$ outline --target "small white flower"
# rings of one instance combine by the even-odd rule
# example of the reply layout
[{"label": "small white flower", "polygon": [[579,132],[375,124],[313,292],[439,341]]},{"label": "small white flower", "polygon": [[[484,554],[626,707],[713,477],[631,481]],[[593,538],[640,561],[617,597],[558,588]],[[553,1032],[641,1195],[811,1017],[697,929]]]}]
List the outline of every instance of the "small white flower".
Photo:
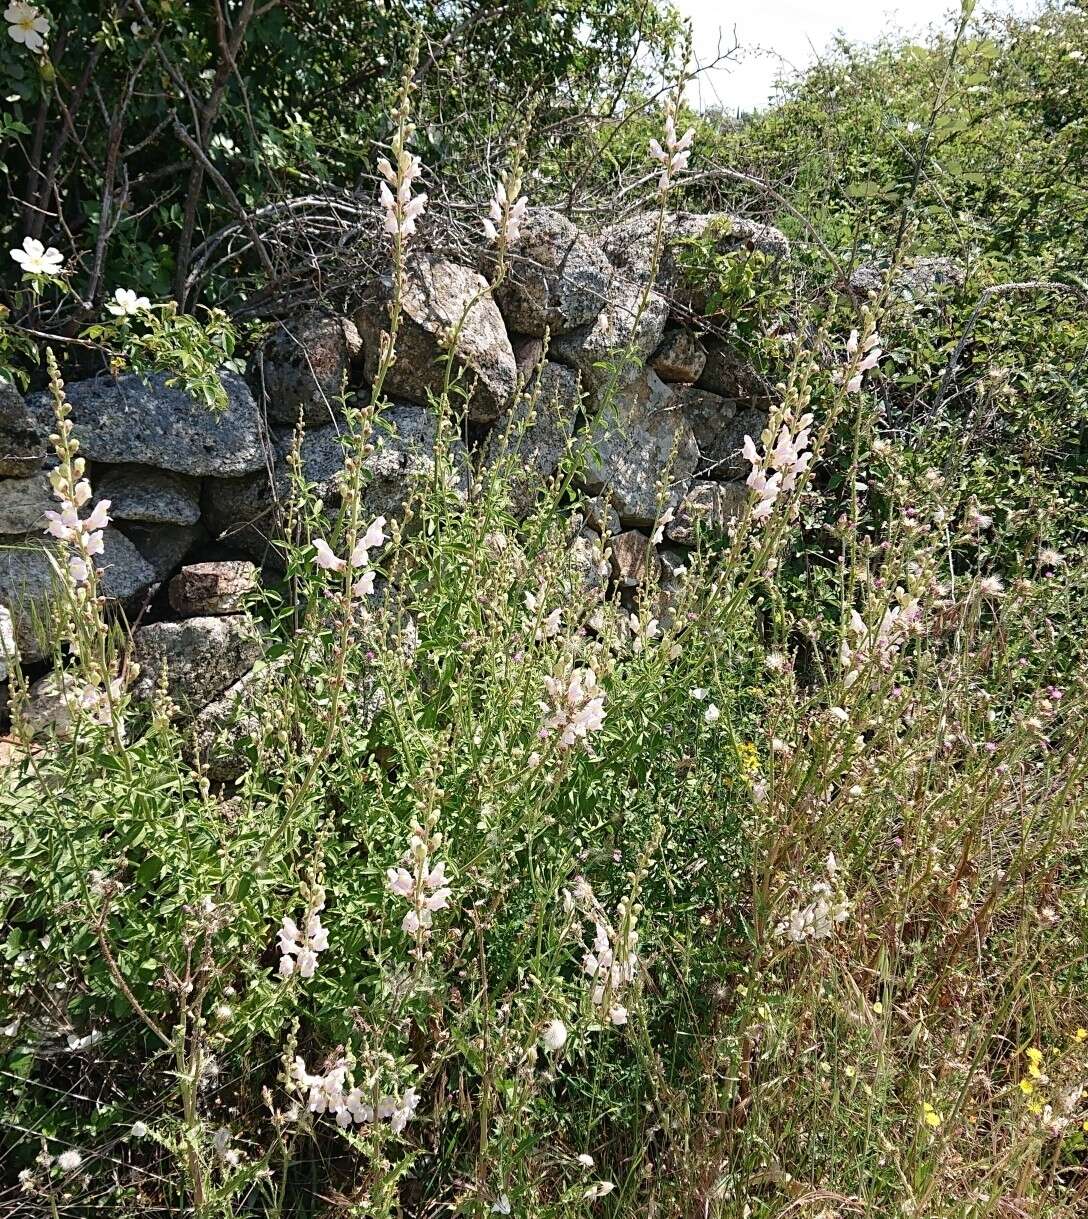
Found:
[{"label": "small white flower", "polygon": [[17,0],[4,11],[4,19],[9,25],[8,32],[11,39],[17,43],[24,44],[32,53],[38,53],[43,49],[49,30],[49,21],[34,5]]},{"label": "small white flower", "polygon": [[117,317],[133,316],[150,309],[151,305],[149,298],[145,296],[138,296],[132,289],[118,288],[115,292],[113,301],[106,306],[108,312]]},{"label": "small white flower", "polygon": [[710,704],[704,713],[704,721],[708,724],[714,724],[720,719],[720,711],[715,704]]},{"label": "small white flower", "polygon": [[149,1132],[149,1128],[143,1121],[137,1121],[133,1123],[130,1131],[131,1137],[139,1139],[146,1137]]},{"label": "small white flower", "polygon": [[313,546],[316,553],[316,562],[320,569],[336,572],[342,572],[347,566],[346,561],[338,557],[323,538],[316,538],[313,542]]},{"label": "small white flower", "polygon": [[704,688],[697,687],[692,689],[688,692],[691,698],[696,701],[702,701],[707,697],[708,691]]},{"label": "small white flower", "polygon": [[554,1052],[562,1048],[568,1038],[568,1031],[564,1023],[558,1019],[553,1019],[546,1027],[542,1035],[542,1041],[548,1050]]},{"label": "small white flower", "polygon": [[502,1193],[495,1202],[491,1205],[491,1212],[495,1214],[506,1215],[511,1215],[511,1203],[509,1197],[506,1193]]},{"label": "small white flower", "polygon": [[587,1168],[592,1168],[595,1162],[593,1156],[587,1153],[581,1153],[576,1158],[579,1164]]},{"label": "small white flower", "polygon": [[41,242],[31,237],[25,237],[21,249],[12,249],[9,254],[22,268],[25,275],[43,275],[54,276],[60,273],[64,260],[62,254],[54,247],[45,248]]},{"label": "small white flower", "polygon": [[83,1161],[81,1153],[77,1150],[73,1149],[69,1149],[60,1154],[57,1159],[57,1165],[62,1171],[69,1172],[73,1171],[79,1168]]}]

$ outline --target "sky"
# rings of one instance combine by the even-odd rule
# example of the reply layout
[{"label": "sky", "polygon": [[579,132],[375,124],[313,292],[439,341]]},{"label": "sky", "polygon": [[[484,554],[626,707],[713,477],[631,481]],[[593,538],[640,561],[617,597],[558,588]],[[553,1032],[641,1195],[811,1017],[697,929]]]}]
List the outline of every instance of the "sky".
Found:
[{"label": "sky", "polygon": [[[692,87],[691,99],[697,106],[721,105],[728,110],[763,107],[773,94],[773,80],[786,69],[805,67],[839,30],[856,42],[874,41],[892,27],[920,33],[933,23],[943,21],[950,26],[953,9],[958,13],[958,0],[744,0],[672,0],[683,15],[692,19],[695,51],[700,63],[715,59],[720,31],[723,49],[732,45],[734,28],[743,51],[742,61],[703,75]],[[981,0],[979,11],[1030,13],[1038,7],[1036,0]]]}]

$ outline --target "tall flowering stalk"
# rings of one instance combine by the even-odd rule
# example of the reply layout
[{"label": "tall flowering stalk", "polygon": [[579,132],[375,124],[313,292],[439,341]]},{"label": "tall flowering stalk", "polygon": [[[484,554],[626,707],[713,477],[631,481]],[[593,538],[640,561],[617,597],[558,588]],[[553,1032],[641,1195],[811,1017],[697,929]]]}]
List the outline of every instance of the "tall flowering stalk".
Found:
[{"label": "tall flowering stalk", "polygon": [[591,981],[591,1001],[601,1018],[616,1026],[626,1025],[628,1018],[628,1010],[622,1001],[626,990],[636,979],[639,973],[637,912],[624,897],[617,905],[618,929],[605,922],[595,922],[593,948],[586,952],[583,961],[583,969]]},{"label": "tall flowering stalk", "polygon": [[629,874],[630,890],[617,904],[615,921],[611,921],[586,878],[578,877],[574,884],[570,907],[579,906],[593,923],[593,945],[583,954],[582,969],[589,983],[589,1001],[600,1023],[623,1027],[629,1020],[628,997],[642,971],[640,958],[638,921],[644,907],[638,900],[643,876],[659,840],[659,830],[640,861],[636,870]]},{"label": "tall flowering stalk", "polygon": [[[110,630],[104,615],[95,558],[103,554],[110,501],[102,500],[84,516],[80,514],[94,497],[70,418],[73,409],[66,399],[63,380],[51,348],[45,354],[57,429],[49,437],[59,462],[49,476],[59,509],[46,512],[46,534],[65,545],[64,561],[57,565],[63,589],[59,610],[62,616],[61,634],[81,667],[77,677],[68,670],[55,676],[65,697],[67,715],[56,719],[58,729],[65,728],[72,719],[82,717],[103,725],[111,725],[119,748],[124,744],[122,705],[125,680],[117,673],[117,664],[110,647]],[[15,689],[17,721],[24,692],[17,684]]]},{"label": "tall flowering stalk", "polygon": [[648,275],[633,313],[630,328],[631,339],[627,347],[612,358],[607,384],[598,396],[598,409],[603,412],[611,406],[628,370],[639,359],[636,338],[657,279],[665,246],[666,225],[669,193],[676,177],[688,167],[694,140],[694,129],[690,129],[679,139],[676,134],[676,116],[683,86],[683,79],[677,83],[675,94],[665,104],[664,145],[656,139],[649,140],[648,150],[650,158],[661,167],[657,195],[657,215]]},{"label": "tall flowering stalk", "polygon": [[48,523],[45,532],[68,545],[67,571],[75,590],[85,590],[89,598],[97,594],[97,575],[93,559],[104,551],[104,531],[109,522],[110,500],[101,500],[86,517],[81,518],[80,512],[92,499],[92,487],[85,476],[86,462],[78,455],[79,443],[72,433],[71,406],[65,399],[58,369],[51,351],[48,355],[51,392],[53,396],[57,430],[50,438],[60,463],[48,474],[54,495],[60,505],[59,511],[46,511],[45,516]]},{"label": "tall flowering stalk", "polygon": [[405,260],[408,240],[415,234],[417,221],[425,210],[428,199],[426,192],[413,194],[413,188],[423,175],[423,167],[419,156],[411,153],[408,146],[415,129],[411,114],[411,101],[418,47],[414,47],[406,66],[396,106],[393,113],[394,131],[390,146],[390,157],[379,157],[378,168],[383,180],[379,186],[379,203],[384,214],[383,223],[386,233],[391,237],[394,269],[394,289],[390,312],[390,331],[382,336],[378,375],[375,380],[373,400],[377,402],[385,372],[393,360],[393,349],[405,269]]},{"label": "tall flowering stalk", "polygon": [[350,434],[340,485],[341,503],[333,545],[319,537],[314,544],[318,568],[339,575],[343,581],[328,689],[328,700],[322,738],[284,809],[277,832],[267,838],[258,859],[263,859],[279,836],[288,828],[333,747],[343,700],[352,628],[356,620],[356,599],[372,592],[374,575],[369,569],[369,550],[384,542],[384,518],[378,516],[364,532],[362,525],[362,495],[368,457],[374,452],[373,424],[384,400],[384,382],[394,362],[405,285],[407,244],[426,205],[426,193],[412,195],[413,187],[422,174],[422,163],[407,148],[415,127],[411,120],[411,98],[419,45],[414,45],[405,68],[394,117],[394,130],[389,157],[379,157],[378,168],[383,180],[379,189],[379,201],[385,215],[385,228],[392,238],[393,285],[389,309],[389,328],[380,334],[378,360],[367,409],[345,411]]}]

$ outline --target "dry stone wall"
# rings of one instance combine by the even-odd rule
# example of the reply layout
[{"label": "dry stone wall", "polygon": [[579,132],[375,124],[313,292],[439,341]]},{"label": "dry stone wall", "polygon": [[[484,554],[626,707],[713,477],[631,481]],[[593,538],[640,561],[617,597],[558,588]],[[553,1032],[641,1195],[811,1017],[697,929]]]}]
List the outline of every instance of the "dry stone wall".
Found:
[{"label": "dry stone wall", "polygon": [[[640,216],[590,236],[554,210],[531,209],[510,252],[509,274],[492,294],[493,254],[470,268],[428,251],[410,255],[397,358],[383,388],[390,400],[373,438],[365,511],[393,518],[402,510],[416,479],[431,471],[437,427],[429,404],[442,388],[442,359],[451,342],[454,368],[465,391],[465,426],[453,452],[457,490],[467,496],[473,469],[485,470],[507,452],[516,458],[511,508],[523,517],[557,468],[572,436],[589,440],[594,454],[585,464],[578,542],[587,552],[587,577],[632,588],[655,560],[675,567],[677,548],[695,544],[700,523],[721,529],[745,502],[739,449],[745,433],[759,434],[769,411],[764,389],[741,351],[701,331],[697,317],[705,302],[680,273],[679,241],[712,232],[723,251],[742,244],[786,261],[789,245],[779,231],[732,217],[669,213],[664,222],[665,245],[654,286],[650,287],[658,216]],[[183,714],[224,721],[224,695],[250,687],[260,639],[238,614],[237,588],[251,584],[253,569],[232,559],[275,565],[281,506],[289,490],[287,459],[295,426],[303,419],[302,471],[333,509],[342,465],[338,403],[345,382],[363,391],[374,374],[392,284],[380,278],[364,285],[353,317],[312,310],[280,325],[247,379],[223,373],[229,406],[217,417],[160,376],[100,378],[68,385],[73,422],[97,497],[110,499],[112,521],[99,562],[106,597],[133,615],[158,594],[156,620],[136,628],[135,650],[150,678],[167,661],[172,683],[190,672],[189,689],[176,691]],[[48,480],[51,403],[45,393],[23,397],[0,384],[0,628],[30,664],[50,654],[46,636],[55,589],[53,543],[40,531],[51,497]],[[220,561],[210,572],[185,563],[194,558]]]}]

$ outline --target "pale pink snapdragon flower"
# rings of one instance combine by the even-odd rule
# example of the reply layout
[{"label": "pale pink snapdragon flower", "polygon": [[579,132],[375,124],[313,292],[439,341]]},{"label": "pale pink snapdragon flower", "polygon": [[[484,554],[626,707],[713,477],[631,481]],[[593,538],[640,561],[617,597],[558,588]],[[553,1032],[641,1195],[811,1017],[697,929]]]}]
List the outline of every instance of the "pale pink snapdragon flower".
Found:
[{"label": "pale pink snapdragon flower", "polygon": [[434,861],[433,856],[442,844],[443,836],[437,829],[437,813],[431,813],[424,826],[413,818],[408,849],[399,865],[386,869],[387,887],[390,893],[407,901],[410,907],[403,917],[401,925],[402,930],[415,937],[419,947],[432,928],[434,913],[448,908],[451,892],[446,880],[444,860]]},{"label": "pale pink snapdragon flower", "polygon": [[399,1098],[392,1094],[381,1095],[375,1104],[365,1099],[363,1091],[358,1086],[347,1087],[349,1068],[347,1060],[341,1056],[323,1075],[310,1073],[301,1057],[296,1055],[291,1072],[292,1083],[307,1091],[307,1109],[316,1114],[331,1114],[340,1128],[346,1128],[353,1123],[364,1124],[379,1120],[388,1120],[393,1133],[400,1134],[414,1115],[419,1103],[419,1095],[415,1087],[409,1087]]},{"label": "pale pink snapdragon flower", "polygon": [[110,500],[100,500],[87,517],[80,519],[79,510],[91,500],[92,492],[89,481],[82,476],[86,464],[81,457],[72,460],[72,469],[77,479],[73,484],[65,474],[63,467],[57,467],[49,475],[55,498],[61,503],[59,511],[46,511],[44,515],[47,522],[45,532],[71,547],[68,560],[69,573],[77,586],[85,585],[90,578],[93,557],[104,552],[104,531],[109,523]]},{"label": "pale pink snapdragon flower", "polygon": [[520,235],[520,227],[526,216],[528,205],[527,197],[522,195],[514,200],[510,196],[516,196],[520,186],[520,175],[514,175],[509,184],[509,192],[507,184],[500,181],[497,185],[489,209],[489,214],[482,222],[485,234],[490,241],[504,246],[517,241]]},{"label": "pale pink snapdragon flower", "polygon": [[417,220],[425,210],[428,199],[426,191],[413,196],[412,186],[422,175],[423,169],[419,158],[400,146],[401,136],[399,132],[392,149],[395,164],[385,157],[378,158],[378,168],[384,179],[379,185],[379,201],[384,213],[383,223],[386,233],[402,241],[414,234]]},{"label": "pale pink snapdragon flower", "polygon": [[638,615],[631,613],[628,619],[628,623],[632,638],[631,650],[633,654],[638,655],[647,647],[649,643],[660,636],[660,627],[658,618],[652,618],[644,622]]},{"label": "pale pink snapdragon flower", "polygon": [[818,880],[809,886],[810,901],[791,910],[788,915],[776,925],[774,935],[795,944],[810,940],[822,940],[830,938],[838,927],[847,921],[851,912],[851,903],[846,895],[835,856],[830,852],[825,862],[827,879]]},{"label": "pale pink snapdragon flower", "polygon": [[[540,620],[540,624],[534,628],[534,638],[536,642],[541,642],[547,639],[555,638],[561,630],[563,609],[560,605],[553,609]],[[539,616],[541,607],[540,599],[530,591],[525,591],[523,602],[527,611],[535,624]]]},{"label": "pale pink snapdragon flower", "polygon": [[753,439],[745,434],[742,453],[752,467],[745,484],[758,496],[752,511],[752,519],[758,526],[769,519],[780,496],[793,490],[802,474],[808,469],[813,455],[808,448],[813,417],[809,412],[794,421],[788,418],[782,422],[776,440],[768,428],[761,437],[765,452],[760,453]]},{"label": "pale pink snapdragon flower", "polygon": [[887,607],[874,627],[870,628],[856,609],[851,609],[848,626],[840,647],[840,661],[844,670],[844,683],[848,688],[855,683],[865,665],[873,661],[885,672],[890,671],[896,658],[905,642],[921,628],[921,605],[917,598],[909,595],[901,586],[894,591],[895,602]]},{"label": "pale pink snapdragon flower", "polygon": [[864,340],[860,339],[859,332],[856,328],[851,330],[846,345],[846,353],[851,363],[861,347],[863,358],[846,383],[847,393],[856,393],[861,390],[864,373],[876,367],[883,353],[879,345],[881,341],[879,334],[874,330]]},{"label": "pale pink snapdragon flower", "polygon": [[674,178],[687,168],[691,153],[691,148],[695,134],[694,128],[689,128],[682,137],[677,137],[675,118],[675,103],[670,99],[666,107],[665,134],[664,145],[654,138],[649,141],[650,156],[663,167],[658,184],[659,193],[663,194],[667,192]]},{"label": "pale pink snapdragon flower", "polygon": [[601,731],[604,720],[604,695],[598,684],[596,674],[592,668],[574,669],[568,677],[545,676],[544,681],[549,700],[541,703],[541,709],[547,713],[541,733],[545,736],[558,731],[561,748],[571,748],[590,733]]},{"label": "pale pink snapdragon flower", "polygon": [[356,543],[347,559],[339,557],[322,537],[315,538],[312,543],[316,556],[316,564],[320,569],[338,574],[342,573],[350,567],[354,570],[364,569],[352,588],[353,597],[362,597],[373,593],[375,575],[369,566],[370,561],[369,552],[383,545],[386,539],[384,528],[386,521],[385,516],[377,516],[364,534]]},{"label": "pale pink snapdragon flower", "polygon": [[282,978],[289,978],[297,972],[301,978],[313,977],[318,961],[318,954],[329,947],[328,932],[321,924],[320,911],[325,907],[325,891],[321,886],[314,886],[301,929],[290,916],[285,915],[278,936],[278,946],[281,953],[279,973]]}]

